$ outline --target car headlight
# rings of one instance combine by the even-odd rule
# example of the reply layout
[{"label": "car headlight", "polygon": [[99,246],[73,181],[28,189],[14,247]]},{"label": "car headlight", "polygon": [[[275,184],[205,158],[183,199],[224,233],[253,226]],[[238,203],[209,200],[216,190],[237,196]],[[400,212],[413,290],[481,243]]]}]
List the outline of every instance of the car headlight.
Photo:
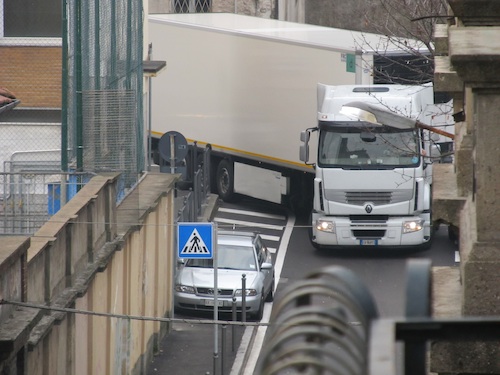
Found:
[{"label": "car headlight", "polygon": [[178,292],[191,294],[195,294],[195,288],[191,286],[183,285],[179,284],[175,286],[175,290]]},{"label": "car headlight", "polygon": [[321,219],[317,219],[319,220],[316,220],[316,229],[319,231],[334,233],[335,231],[335,225],[333,221]]},{"label": "car headlight", "polygon": [[[248,289],[244,290],[246,291],[245,295],[248,296],[256,296],[257,294],[257,290],[255,289]],[[235,296],[242,296],[242,289],[237,289],[235,292]]]},{"label": "car headlight", "polygon": [[407,221],[403,222],[403,233],[410,233],[422,230],[423,228],[423,226],[424,220],[414,220],[412,221]]}]

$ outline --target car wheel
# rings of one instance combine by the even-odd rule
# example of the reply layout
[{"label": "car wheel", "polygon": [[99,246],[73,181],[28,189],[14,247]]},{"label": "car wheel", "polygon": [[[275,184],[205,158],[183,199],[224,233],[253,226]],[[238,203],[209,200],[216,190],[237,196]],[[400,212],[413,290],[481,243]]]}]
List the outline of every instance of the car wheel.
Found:
[{"label": "car wheel", "polygon": [[256,312],[254,316],[256,321],[260,321],[261,320],[263,316],[264,304],[264,291],[262,291],[262,295],[258,311]]},{"label": "car wheel", "polygon": [[274,300],[274,296],[275,280],[274,275],[273,278],[272,282],[271,287],[266,297],[265,301],[268,302],[272,302]]}]

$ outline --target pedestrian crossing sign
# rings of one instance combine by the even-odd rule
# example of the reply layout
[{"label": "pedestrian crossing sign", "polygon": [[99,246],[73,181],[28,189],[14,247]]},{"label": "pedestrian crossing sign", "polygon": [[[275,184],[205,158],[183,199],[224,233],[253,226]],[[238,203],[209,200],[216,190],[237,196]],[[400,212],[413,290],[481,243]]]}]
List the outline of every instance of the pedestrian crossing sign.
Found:
[{"label": "pedestrian crossing sign", "polygon": [[213,227],[212,223],[178,223],[178,258],[188,258],[209,259],[213,258]]}]

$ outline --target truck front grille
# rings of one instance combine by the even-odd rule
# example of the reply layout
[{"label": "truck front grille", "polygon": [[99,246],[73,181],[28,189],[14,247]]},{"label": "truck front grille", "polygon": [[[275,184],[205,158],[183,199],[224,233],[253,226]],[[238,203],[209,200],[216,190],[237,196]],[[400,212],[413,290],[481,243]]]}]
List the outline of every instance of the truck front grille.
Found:
[{"label": "truck front grille", "polygon": [[392,192],[377,192],[367,191],[365,192],[346,192],[345,197],[346,203],[354,205],[363,205],[367,202],[370,202],[376,205],[388,204],[391,203]]},{"label": "truck front grille", "polygon": [[375,239],[380,239],[385,236],[385,230],[353,230],[352,232],[354,237],[358,238]]},{"label": "truck front grille", "polygon": [[389,220],[389,216],[387,215],[350,215],[349,218],[351,220],[352,224],[357,226],[370,225],[374,225],[381,224],[385,225],[388,220]]},{"label": "truck front grille", "polygon": [[412,189],[405,189],[390,191],[382,191],[360,190],[356,191],[330,190],[325,190],[325,198],[330,201],[335,202],[359,206],[362,206],[368,203],[378,206],[379,205],[393,204],[401,202],[409,201],[412,199],[413,191]]}]

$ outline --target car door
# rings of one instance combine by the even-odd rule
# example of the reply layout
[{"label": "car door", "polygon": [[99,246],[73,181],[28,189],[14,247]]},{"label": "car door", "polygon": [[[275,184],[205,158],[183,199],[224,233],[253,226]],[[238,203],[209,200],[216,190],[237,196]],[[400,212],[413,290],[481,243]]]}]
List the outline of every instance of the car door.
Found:
[{"label": "car door", "polygon": [[273,269],[262,269],[262,263],[272,263],[272,257],[266,246],[264,244],[260,236],[257,236],[255,243],[256,248],[259,267],[259,271],[263,277],[264,289],[267,294],[272,286],[273,273]]}]

